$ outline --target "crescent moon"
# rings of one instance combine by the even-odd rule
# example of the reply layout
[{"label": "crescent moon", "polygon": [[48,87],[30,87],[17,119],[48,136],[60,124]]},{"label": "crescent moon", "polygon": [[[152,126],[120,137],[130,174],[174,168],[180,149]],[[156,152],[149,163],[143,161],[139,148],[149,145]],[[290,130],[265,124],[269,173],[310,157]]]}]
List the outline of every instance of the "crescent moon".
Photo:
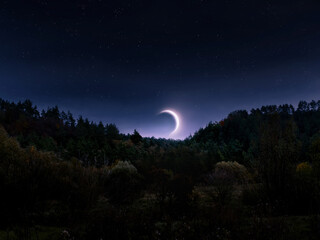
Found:
[{"label": "crescent moon", "polygon": [[180,124],[180,120],[178,114],[171,110],[166,109],[166,110],[161,111],[160,114],[164,113],[168,113],[168,114],[172,115],[175,120],[176,125],[174,130],[170,133],[170,135],[174,134],[179,128]]}]

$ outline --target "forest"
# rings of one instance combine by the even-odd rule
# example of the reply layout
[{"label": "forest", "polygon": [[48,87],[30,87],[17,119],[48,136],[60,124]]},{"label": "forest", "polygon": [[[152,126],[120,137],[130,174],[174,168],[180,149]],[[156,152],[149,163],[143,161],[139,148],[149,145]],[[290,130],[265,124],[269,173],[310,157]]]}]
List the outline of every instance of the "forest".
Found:
[{"label": "forest", "polygon": [[216,239],[220,240],[235,239],[320,239],[320,101],[300,101],[296,108],[289,104],[264,106],[250,111],[240,110],[232,112],[219,122],[211,122],[184,140],[162,139],[143,137],[136,130],[131,134],[122,134],[114,123],[95,123],[83,117],[75,118],[71,112],[60,111],[57,106],[40,111],[31,101],[11,102],[0,98],[0,239],[38,240],[47,239],[93,240],[108,239]]}]

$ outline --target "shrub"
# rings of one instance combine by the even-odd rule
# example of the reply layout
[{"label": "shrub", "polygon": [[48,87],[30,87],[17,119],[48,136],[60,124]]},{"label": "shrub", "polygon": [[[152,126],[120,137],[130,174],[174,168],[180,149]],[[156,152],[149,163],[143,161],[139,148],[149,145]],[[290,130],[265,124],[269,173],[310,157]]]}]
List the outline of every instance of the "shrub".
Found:
[{"label": "shrub", "polygon": [[237,183],[241,184],[242,183],[247,183],[250,177],[246,167],[234,161],[235,162],[229,162],[221,161],[223,162],[218,162],[215,167],[212,177],[216,180],[222,181],[225,183],[233,184]]},{"label": "shrub", "polygon": [[111,174],[117,174],[123,172],[125,172],[129,174],[136,174],[138,173],[136,168],[130,162],[126,161],[119,161],[112,167],[111,172]]},{"label": "shrub", "polygon": [[129,162],[118,161],[111,170],[109,176],[107,180],[107,188],[106,190],[108,197],[113,204],[119,204],[128,203],[135,199],[141,192],[141,176],[138,172],[136,168]]},{"label": "shrub", "polygon": [[215,166],[213,173],[209,175],[209,182],[212,182],[215,188],[215,195],[213,196],[218,203],[222,205],[228,203],[231,199],[235,184],[239,184],[248,182],[249,176],[247,169],[242,165],[236,162],[229,162],[221,161],[223,162],[218,162]]}]

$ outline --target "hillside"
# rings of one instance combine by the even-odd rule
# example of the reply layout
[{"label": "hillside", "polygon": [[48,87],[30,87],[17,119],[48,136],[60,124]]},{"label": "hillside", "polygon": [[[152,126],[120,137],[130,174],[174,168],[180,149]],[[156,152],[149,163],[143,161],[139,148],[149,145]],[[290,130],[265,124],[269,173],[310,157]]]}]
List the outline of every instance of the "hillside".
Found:
[{"label": "hillside", "polygon": [[249,111],[241,110],[233,112],[219,122],[210,123],[185,140],[177,141],[164,139],[144,138],[136,131],[132,134],[121,134],[114,123],[94,123],[80,117],[76,120],[71,113],[60,112],[57,106],[40,112],[29,100],[16,103],[0,100],[0,184],[2,196],[0,202],[0,238],[16,239],[108,239],[270,239],[317,239],[320,235],[319,222],[320,188],[320,102],[300,102],[296,110],[292,105],[266,106]]}]

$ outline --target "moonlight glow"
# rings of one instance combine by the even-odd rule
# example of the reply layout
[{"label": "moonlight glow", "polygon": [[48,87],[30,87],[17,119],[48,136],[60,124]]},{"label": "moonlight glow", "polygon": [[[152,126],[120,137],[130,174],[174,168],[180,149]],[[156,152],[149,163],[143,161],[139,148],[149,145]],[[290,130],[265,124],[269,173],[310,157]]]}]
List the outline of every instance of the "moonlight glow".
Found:
[{"label": "moonlight glow", "polygon": [[178,114],[171,110],[166,109],[168,110],[164,110],[160,112],[160,114],[165,113],[167,113],[173,116],[175,120],[176,124],[175,129],[169,134],[171,135],[177,132],[179,128],[180,124],[180,120]]}]

